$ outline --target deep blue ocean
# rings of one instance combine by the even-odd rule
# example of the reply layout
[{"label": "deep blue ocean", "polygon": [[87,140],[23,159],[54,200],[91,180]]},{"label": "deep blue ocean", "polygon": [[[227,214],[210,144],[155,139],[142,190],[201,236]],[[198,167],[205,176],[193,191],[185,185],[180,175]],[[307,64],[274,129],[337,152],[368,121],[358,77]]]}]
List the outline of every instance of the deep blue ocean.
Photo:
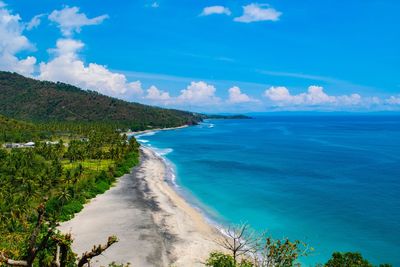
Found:
[{"label": "deep blue ocean", "polygon": [[315,249],[314,253],[300,261],[307,266],[326,262],[333,251],[357,251],[374,264],[389,263],[400,267],[400,116],[390,115],[273,115],[244,120],[209,120],[197,126],[177,130],[161,131],[137,137],[143,144],[151,146],[170,161],[176,172],[176,182],[180,191],[194,205],[199,208],[213,221],[223,225],[246,222],[258,231],[266,230],[275,238],[287,237],[304,241]]}]

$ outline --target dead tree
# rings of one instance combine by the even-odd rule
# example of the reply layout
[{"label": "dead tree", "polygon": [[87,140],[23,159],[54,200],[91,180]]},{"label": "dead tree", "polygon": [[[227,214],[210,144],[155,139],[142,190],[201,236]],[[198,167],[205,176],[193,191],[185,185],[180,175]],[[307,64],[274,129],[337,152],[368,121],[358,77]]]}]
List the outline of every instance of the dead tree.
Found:
[{"label": "dead tree", "polygon": [[37,220],[35,226],[31,235],[28,241],[28,245],[27,254],[26,260],[16,260],[8,258],[2,251],[0,254],[0,262],[3,262],[11,266],[23,266],[32,267],[35,259],[38,253],[46,248],[50,238],[54,235],[55,231],[55,224],[53,224],[49,227],[47,232],[45,236],[40,240],[38,240],[40,232],[44,223],[45,223],[44,217],[45,209],[45,204],[40,204],[37,210],[38,214]]},{"label": "dead tree", "polygon": [[21,260],[15,260],[7,258],[3,252],[0,252],[0,263],[2,262],[8,265],[13,266],[28,266],[28,265],[27,261]]},{"label": "dead tree", "polygon": [[233,254],[232,255],[235,265],[240,256],[247,255],[256,251],[258,243],[258,239],[254,233],[250,228],[248,224],[244,224],[237,226],[230,226],[219,239],[216,240],[216,243]]},{"label": "dead tree", "polygon": [[[54,248],[54,244],[56,244],[56,250],[52,264],[52,267],[65,267],[67,264],[68,255],[70,248],[70,243],[72,242],[71,235],[68,234],[61,237],[57,236],[56,223],[46,221],[44,217],[45,213],[45,204],[41,204],[37,209],[38,217],[34,228],[28,241],[27,256],[25,260],[17,260],[7,257],[5,253],[0,251],[0,264],[3,263],[10,266],[15,266],[32,267],[35,260],[39,252],[49,249]],[[79,260],[77,266],[82,267],[86,264],[90,267],[90,260],[95,257],[101,254],[112,245],[118,241],[115,236],[111,236],[105,245],[94,246],[90,252],[85,252]],[[39,241],[39,237],[44,225],[48,226],[47,232]],[[49,243],[50,240],[54,242],[51,246]]]},{"label": "dead tree", "polygon": [[78,267],[81,267],[87,264],[90,266],[90,260],[95,257],[101,254],[106,250],[112,245],[118,241],[116,237],[115,236],[111,236],[110,238],[109,236],[107,243],[104,245],[100,245],[92,247],[94,248],[89,252],[87,252],[83,253],[78,263]]}]

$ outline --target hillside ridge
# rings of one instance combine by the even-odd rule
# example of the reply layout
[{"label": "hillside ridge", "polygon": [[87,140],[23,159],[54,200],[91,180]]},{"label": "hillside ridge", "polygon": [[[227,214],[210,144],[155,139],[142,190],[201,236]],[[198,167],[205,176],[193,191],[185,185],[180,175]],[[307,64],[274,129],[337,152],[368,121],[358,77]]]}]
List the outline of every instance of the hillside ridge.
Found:
[{"label": "hillside ridge", "polygon": [[25,77],[16,73],[0,71],[0,114],[12,118],[26,121],[41,122],[49,122],[53,121],[68,122],[104,122],[129,127],[134,130],[147,129],[154,127],[174,127],[184,125],[190,125],[197,124],[205,117],[200,114],[172,109],[167,109],[126,101],[103,95],[94,91],[87,91],[71,85],[59,82],[42,81]]}]

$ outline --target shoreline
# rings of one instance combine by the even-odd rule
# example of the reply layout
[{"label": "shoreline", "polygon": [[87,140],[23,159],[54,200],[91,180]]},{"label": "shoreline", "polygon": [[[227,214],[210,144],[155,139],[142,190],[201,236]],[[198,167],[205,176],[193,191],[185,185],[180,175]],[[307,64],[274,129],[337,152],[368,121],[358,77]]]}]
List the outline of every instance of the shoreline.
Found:
[{"label": "shoreline", "polygon": [[79,255],[90,249],[96,244],[104,243],[108,236],[115,235],[119,238],[119,242],[112,246],[100,256],[93,260],[92,266],[106,265],[114,261],[118,263],[130,263],[134,266],[205,266],[201,263],[206,259],[211,251],[222,249],[214,242],[222,234],[219,230],[207,221],[205,216],[180,195],[166,179],[167,170],[168,166],[164,159],[151,149],[142,145],[140,164],[129,173],[119,178],[116,184],[103,194],[98,196],[85,205],[83,210],[77,214],[72,220],[62,223],[59,229],[65,233],[71,232],[74,241],[72,245],[74,252]]},{"label": "shoreline", "polygon": [[141,131],[137,131],[127,132],[121,133],[129,136],[133,136],[137,135],[144,134],[152,132],[159,131],[173,130],[185,128],[189,127],[191,125],[186,124],[184,125],[175,127],[163,128],[159,128],[149,129]]}]

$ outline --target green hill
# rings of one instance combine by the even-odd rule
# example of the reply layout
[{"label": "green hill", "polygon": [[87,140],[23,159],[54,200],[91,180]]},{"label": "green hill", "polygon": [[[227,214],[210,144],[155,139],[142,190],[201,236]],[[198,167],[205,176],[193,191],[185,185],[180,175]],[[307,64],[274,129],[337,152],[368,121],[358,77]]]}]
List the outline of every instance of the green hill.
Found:
[{"label": "green hill", "polygon": [[30,123],[23,122],[8,118],[4,116],[0,115],[0,144],[6,142],[23,142],[32,141],[32,139],[37,139],[45,136],[44,132],[39,130],[36,126]]},{"label": "green hill", "polygon": [[195,124],[203,119],[199,114],[171,109],[165,109],[136,103],[132,103],[103,95],[96,92],[83,90],[71,85],[58,82],[41,81],[25,77],[15,73],[6,72],[0,71],[0,114],[13,118],[27,121],[40,122],[97,122],[112,123],[121,127],[128,127],[135,130],[145,129],[155,127],[171,127],[180,126],[186,124]]},{"label": "green hill", "polygon": [[12,119],[6,117],[2,115],[0,115],[0,131],[19,130],[31,130],[35,128],[33,124],[28,123]]}]

